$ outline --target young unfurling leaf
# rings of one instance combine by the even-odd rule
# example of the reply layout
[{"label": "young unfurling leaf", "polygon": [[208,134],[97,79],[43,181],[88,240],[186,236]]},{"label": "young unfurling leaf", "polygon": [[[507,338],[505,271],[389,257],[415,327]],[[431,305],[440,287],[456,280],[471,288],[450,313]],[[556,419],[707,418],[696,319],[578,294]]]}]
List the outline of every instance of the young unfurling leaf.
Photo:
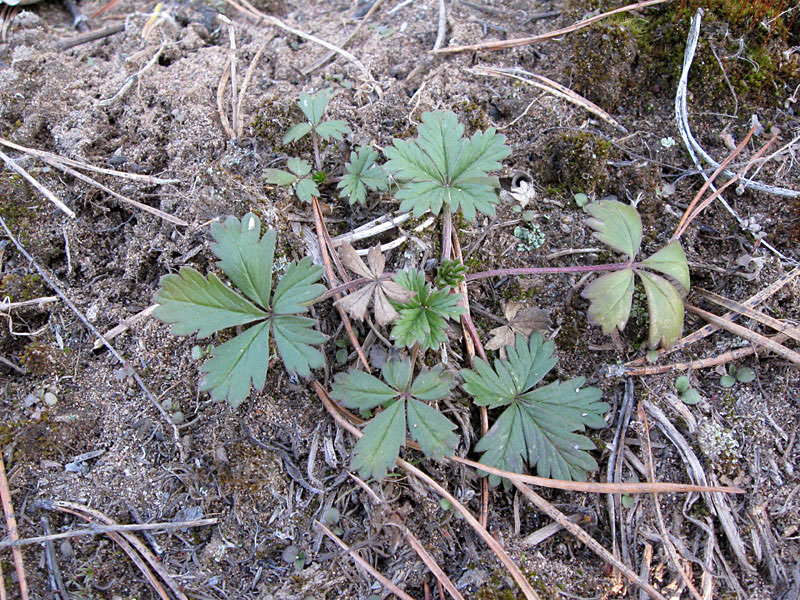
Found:
[{"label": "young unfurling leaf", "polygon": [[235,408],[246,398],[251,386],[262,389],[265,383],[269,359],[269,339],[273,336],[287,370],[307,376],[312,368],[323,366],[323,356],[315,347],[327,338],[313,329],[314,320],[299,315],[307,311],[306,304],[321,294],[325,287],[317,283],[323,269],[312,264],[310,258],[291,264],[275,290],[270,304],[275,243],[275,231],[268,231],[261,237],[261,221],[251,212],[241,220],[230,217],[222,224],[212,224],[212,251],[220,260],[216,263],[247,298],[225,285],[213,273],[205,277],[193,269],[184,266],[178,275],[170,274],[163,277],[155,299],[158,305],[154,312],[156,318],[173,325],[172,332],[177,335],[185,335],[197,331],[200,338],[235,325],[255,324],[230,340],[211,349],[211,357],[200,367],[204,375],[200,385],[202,390],[209,390],[214,401],[226,400]]},{"label": "young unfurling leaf", "polygon": [[382,411],[365,426],[363,436],[356,445],[352,467],[358,470],[363,478],[382,479],[392,468],[405,441],[407,427],[411,436],[419,445],[427,458],[440,459],[453,453],[458,442],[458,437],[453,431],[456,427],[440,413],[424,402],[448,397],[454,384],[453,376],[439,367],[421,371],[414,379],[411,360],[405,359],[387,361],[382,369],[383,381],[369,374],[355,370],[337,374],[330,396],[350,408],[363,411],[383,407]]},{"label": "young unfurling leaf", "polygon": [[405,303],[395,305],[400,316],[392,330],[391,336],[399,345],[409,347],[419,342],[424,350],[434,348],[446,340],[447,319],[455,319],[466,310],[458,305],[460,295],[450,293],[450,291],[437,289],[426,283],[424,273],[413,269],[399,272],[394,281],[416,294]]},{"label": "young unfurling leaf", "polygon": [[[476,359],[475,370],[463,369],[464,389],[474,397],[476,403],[490,408],[507,407],[474,449],[482,453],[481,462],[487,465],[514,472],[522,472],[524,463],[536,467],[539,476],[559,479],[585,480],[586,472],[596,469],[597,463],[587,451],[594,448],[594,444],[579,432],[588,427],[598,428],[606,426],[602,416],[609,408],[607,404],[600,402],[601,391],[593,387],[582,387],[585,379],[577,378],[565,382],[555,381],[542,387],[535,387],[555,364],[553,342],[544,342],[540,333],[535,331],[527,342],[521,334],[517,336],[515,346],[507,348],[508,360],[496,359],[493,367],[481,359]],[[490,475],[490,484],[497,485],[499,477]]]},{"label": "young unfurling leaf", "polygon": [[[588,313],[589,321],[601,326],[604,333],[623,329],[630,315],[634,288],[634,275],[638,275],[643,285],[648,301],[650,327],[649,332],[649,344],[651,348],[671,346],[681,335],[684,315],[682,295],[688,291],[690,284],[688,264],[683,250],[678,241],[674,240],[653,255],[639,263],[632,263],[639,251],[642,239],[642,224],[638,212],[632,207],[613,200],[603,200],[586,205],[585,210],[592,216],[585,222],[595,230],[594,237],[615,250],[625,255],[632,267],[602,275],[590,283],[581,294],[591,301]],[[670,280],[645,270],[649,269],[666,275]]]}]

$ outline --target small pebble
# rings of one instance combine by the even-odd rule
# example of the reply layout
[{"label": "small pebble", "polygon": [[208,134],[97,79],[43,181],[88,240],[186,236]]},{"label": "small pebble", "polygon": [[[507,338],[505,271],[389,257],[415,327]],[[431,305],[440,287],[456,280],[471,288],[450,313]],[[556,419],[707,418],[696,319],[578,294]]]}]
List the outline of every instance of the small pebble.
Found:
[{"label": "small pebble", "polygon": [[51,392],[45,392],[43,399],[45,404],[50,407],[55,406],[58,400],[57,396]]}]

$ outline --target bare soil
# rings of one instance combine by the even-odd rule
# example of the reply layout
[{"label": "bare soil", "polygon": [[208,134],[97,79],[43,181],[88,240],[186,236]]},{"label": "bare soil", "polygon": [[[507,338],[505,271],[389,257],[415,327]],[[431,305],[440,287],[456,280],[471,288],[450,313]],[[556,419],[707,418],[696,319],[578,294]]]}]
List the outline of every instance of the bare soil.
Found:
[{"label": "bare soil", "polygon": [[[453,110],[470,133],[498,126],[513,150],[500,175],[503,186],[497,215],[459,224],[468,269],[601,263],[616,260],[605,250],[549,256],[562,251],[596,247],[572,194],[636,202],[644,220],[645,253],[663,245],[703,182],[683,146],[674,117],[674,100],[690,16],[699,3],[708,8],[689,84],[689,119],[697,141],[720,162],[749,129],[754,114],[762,125],[742,156],[751,156],[775,127],[781,132],[755,179],[783,188],[800,190],[798,95],[800,83],[800,21],[787,13],[767,27],[744,20],[730,2],[675,2],[606,20],[561,38],[502,51],[433,56],[440,4],[432,0],[384,3],[348,47],[372,77],[340,56],[307,76],[302,72],[327,50],[284,30],[260,23],[220,0],[160,4],[162,19],[146,30],[153,6],[126,0],[91,22],[94,29],[125,22],[126,31],[63,51],[57,42],[72,36],[72,19],[60,4],[37,3],[17,15],[0,50],[0,136],[20,145],[123,171],[179,180],[179,184],[153,185],[98,174],[104,186],[188,222],[180,227],[6,147],[2,148],[76,213],[72,220],[9,169],[0,173],[0,215],[25,248],[92,325],[104,332],[150,306],[161,276],[186,265],[213,270],[207,225],[220,217],[253,211],[278,232],[280,253],[288,261],[313,251],[310,213],[285,191],[264,184],[262,171],[310,148],[284,146],[282,136],[299,117],[298,94],[333,88],[329,117],[349,122],[353,138],[323,148],[332,176],[340,176],[352,146],[413,136],[423,111]],[[368,483],[384,504],[375,504],[347,473],[353,440],[333,422],[308,387],[273,363],[266,386],[234,411],[198,392],[199,363],[190,356],[196,339],[172,337],[164,324],[146,317],[111,342],[126,361],[121,365],[106,349],[92,350],[96,338],[61,300],[5,311],[0,322],[0,444],[22,538],[43,534],[42,516],[56,533],[86,525],[72,514],[46,510],[46,501],[67,501],[91,507],[120,523],[180,521],[215,516],[218,524],[157,534],[151,549],[189,598],[364,598],[388,594],[314,525],[336,506],[341,537],[380,571],[415,598],[440,597],[435,580],[390,522],[401,517],[467,598],[521,598],[494,555],[431,491],[407,476]],[[735,362],[755,369],[757,380],[723,389],[719,369],[694,370],[690,378],[703,400],[689,407],[674,395],[675,372],[633,378],[634,398],[658,405],[697,457],[709,480],[741,486],[746,494],[728,497],[734,528],[726,532],[707,497],[660,495],[666,531],[658,526],[652,496],[618,503],[613,524],[606,496],[542,490],[543,496],[569,514],[585,514],[584,528],[670,598],[692,598],[664,544],[666,533],[693,585],[707,598],[800,598],[800,442],[800,378],[795,364],[764,353]],[[548,310],[559,357],[558,378],[585,376],[612,406],[607,428],[593,433],[600,470],[590,477],[607,481],[609,453],[624,397],[625,379],[603,376],[603,368],[640,357],[647,337],[644,307],[613,340],[589,325],[577,275],[484,281],[469,287],[475,321],[483,335],[497,325],[509,300]],[[800,257],[800,199],[731,188],[725,197],[749,231],[716,201],[681,238],[692,268],[692,284],[742,302],[795,268]],[[501,487],[490,494],[489,529],[523,569],[542,598],[641,598],[639,590],[614,577],[605,562],[563,531],[532,548],[523,539],[550,520]],[[445,47],[543,33],[620,5],[590,0],[447,2]],[[117,543],[100,534],[55,541],[54,556],[71,598],[157,598],[157,594]],[[366,11],[348,1],[262,0],[257,7],[306,32],[338,45]],[[223,127],[216,97],[230,52],[229,31],[216,14],[227,14],[235,28],[238,83],[260,47],[264,49],[242,101],[242,135],[232,140]],[[17,302],[55,294],[12,243],[0,250],[0,297]],[[625,133],[583,108],[511,78],[494,78],[469,70],[476,66],[518,67],[560,82],[603,108],[626,129]],[[342,234],[399,206],[388,194],[353,209],[328,185],[323,190],[332,235]],[[480,511],[480,481],[474,473],[449,464],[421,464],[476,513]],[[661,481],[691,482],[684,457],[651,419],[655,472]],[[440,236],[435,224],[414,235],[388,258],[392,268],[436,260]],[[31,598],[55,598],[44,546],[33,543],[22,551]],[[800,318],[800,282],[795,278],[759,305],[765,313],[796,326]],[[731,333],[719,332],[658,363],[709,358],[748,344]],[[634,410],[621,477],[644,479],[643,427]],[[315,375],[325,384],[343,367],[335,361],[338,319],[329,302],[314,314],[331,341],[324,347],[330,366]],[[534,185],[533,221],[522,222],[509,191],[522,178]],[[477,411],[455,396],[451,406],[474,441],[480,430]],[[20,597],[10,551],[0,550],[5,585],[11,598]],[[177,433],[134,380],[133,371],[178,420]],[[525,246],[513,232],[518,225],[542,231],[543,244]],[[285,560],[292,544],[306,556],[300,565]],[[229,87],[222,92],[222,112],[231,120]],[[80,3],[85,15],[103,6],[95,0]],[[687,313],[686,333],[705,324]],[[457,330],[450,349],[465,356]],[[770,334],[767,327],[741,319],[752,330]],[[379,239],[388,242],[400,235],[395,229]],[[691,303],[722,312],[691,296]]]}]

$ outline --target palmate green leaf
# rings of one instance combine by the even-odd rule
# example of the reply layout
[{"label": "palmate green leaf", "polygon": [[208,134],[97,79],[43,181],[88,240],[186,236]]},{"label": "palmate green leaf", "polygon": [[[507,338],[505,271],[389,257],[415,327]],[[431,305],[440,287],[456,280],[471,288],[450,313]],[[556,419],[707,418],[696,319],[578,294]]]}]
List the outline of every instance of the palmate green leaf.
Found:
[{"label": "palmate green leaf", "polygon": [[315,321],[298,315],[307,311],[307,304],[322,293],[325,287],[318,283],[323,269],[312,264],[310,258],[304,258],[299,264],[291,263],[270,299],[275,241],[275,232],[269,231],[261,238],[261,223],[255,215],[247,214],[241,221],[232,217],[211,227],[215,241],[211,248],[219,259],[218,264],[229,277],[253,302],[246,299],[227,286],[213,273],[205,277],[193,269],[184,266],[178,274],[164,276],[155,298],[158,305],[153,314],[162,321],[174,324],[172,332],[181,336],[197,331],[200,338],[225,328],[259,322],[211,350],[211,358],[202,365],[201,389],[210,391],[214,400],[226,399],[235,408],[246,398],[252,384],[259,390],[264,386],[269,360],[269,341],[272,336],[288,371],[308,376],[311,369],[323,366],[325,357],[315,347],[327,338],[313,329]]},{"label": "palmate green leaf", "polygon": [[417,217],[427,210],[437,215],[445,203],[454,211],[460,208],[468,220],[474,220],[476,210],[489,215],[494,214],[494,206],[497,202],[496,187],[500,184],[496,178],[488,177],[488,172],[500,167],[499,160],[508,156],[510,150],[505,144],[505,137],[496,133],[493,128],[477,133],[469,139],[463,137],[464,129],[452,112],[437,111],[423,114],[417,139],[411,141],[395,140],[392,147],[386,149],[385,154],[390,159],[385,165],[402,184],[396,196],[401,202],[401,210],[412,210]]},{"label": "palmate green leaf", "polygon": [[275,315],[272,320],[273,335],[278,349],[287,371],[296,373],[304,377],[309,377],[311,368],[320,368],[324,366],[324,357],[320,351],[313,347],[322,343],[326,340],[326,336],[313,329],[316,323],[311,318],[289,315]]},{"label": "palmate green leaf", "polygon": [[615,200],[601,200],[587,205],[584,210],[592,216],[585,221],[587,225],[595,229],[594,237],[610,247],[627,256],[629,260],[633,261],[639,250],[642,237],[642,223],[639,215],[635,208]]},{"label": "palmate green leaf", "polygon": [[684,315],[684,305],[681,296],[672,284],[663,277],[644,271],[637,271],[644,286],[648,302],[649,320],[649,344],[651,348],[656,348],[660,345],[665,348],[669,348],[681,337]]},{"label": "palmate green leaf", "polygon": [[211,358],[203,363],[200,370],[205,374],[200,383],[200,390],[209,390],[214,401],[222,401],[226,399],[233,408],[237,408],[250,392],[251,383],[257,389],[262,389],[265,383],[269,359],[269,321],[263,321],[221,345],[211,349]]},{"label": "palmate green leaf", "polygon": [[[439,367],[424,369],[414,378],[410,359],[388,360],[381,369],[385,383],[373,376],[356,370],[337,375],[330,396],[348,407],[363,411],[383,406],[387,407],[365,427],[363,439],[356,445],[356,459],[352,465],[361,471],[362,476],[381,478],[391,469],[403,443],[406,429],[399,416],[408,413],[408,428],[412,437],[420,446],[426,457],[440,459],[453,453],[458,442],[458,436],[453,433],[455,427],[448,419],[426,404],[422,400],[436,400],[449,396],[455,382],[452,374]],[[392,453],[385,452],[387,443]]]},{"label": "palmate green leaf", "polygon": [[509,404],[524,392],[536,385],[553,367],[557,361],[553,354],[556,345],[551,341],[545,342],[540,332],[534,331],[527,342],[521,334],[516,335],[514,347],[508,346],[507,351],[508,359],[495,361],[493,370],[486,361],[478,359],[475,363],[476,372],[466,368],[461,372],[464,382],[464,389],[474,397],[476,404],[494,408]]},{"label": "palmate green leaf", "polygon": [[260,238],[261,222],[255,214],[247,213],[241,221],[232,216],[227,218],[223,224],[215,223],[211,225],[211,233],[215,240],[211,245],[212,252],[220,259],[217,264],[238,288],[251,300],[266,309],[269,305],[271,281],[276,234],[271,230],[267,231],[264,236]]},{"label": "palmate green leaf", "polygon": [[591,282],[582,292],[582,296],[591,301],[588,313],[589,322],[602,326],[603,333],[607,335],[615,329],[622,330],[629,319],[632,303],[634,287],[634,280],[633,269],[625,269],[600,276]]},{"label": "palmate green leaf", "polygon": [[[608,409],[608,405],[599,401],[601,391],[593,387],[583,388],[584,378],[578,378],[563,382],[556,381],[540,388],[534,387],[555,364],[554,347],[551,342],[544,342],[540,332],[534,332],[528,342],[522,335],[517,335],[514,348],[508,348],[508,359],[497,359],[492,368],[483,360],[476,360],[476,370],[466,369],[461,370],[465,390],[474,397],[476,403],[493,407],[508,406],[475,448],[482,453],[481,463],[515,472],[522,472],[524,463],[536,467],[539,476],[563,479],[584,479],[586,471],[596,469],[596,461],[585,451],[595,448],[590,440],[577,432],[589,427],[605,427],[602,416]],[[489,477],[494,486],[500,481],[500,477]]]},{"label": "palmate green leaf", "polygon": [[365,204],[367,190],[377,191],[387,189],[389,184],[386,174],[381,167],[374,164],[378,155],[375,150],[367,146],[357,147],[355,152],[350,153],[350,162],[346,164],[346,172],[337,186],[348,198],[351,205],[357,203]]},{"label": "palmate green leaf", "polygon": [[426,283],[424,273],[413,269],[400,272],[394,280],[407,289],[416,293],[408,302],[394,304],[400,316],[395,322],[391,336],[400,345],[409,347],[419,342],[423,349],[431,349],[446,341],[446,320],[456,318],[464,312],[464,308],[458,306],[459,296],[447,290],[439,290]]},{"label": "palmate green leaf", "polygon": [[328,141],[332,139],[342,140],[345,134],[352,133],[346,122],[341,120],[332,120],[330,121],[325,121],[318,124],[315,129],[317,133],[323,140]]},{"label": "palmate green leaf", "polygon": [[163,322],[174,324],[171,331],[175,335],[187,335],[196,331],[199,337],[206,337],[217,331],[229,327],[247,324],[268,317],[266,313],[226,286],[212,273],[207,278],[191,267],[182,267],[178,274],[169,274],[162,277],[154,300],[158,305],[154,311],[154,316]]},{"label": "palmate green leaf", "polygon": [[357,443],[354,450],[354,456],[351,467],[359,472],[362,478],[374,478],[381,481],[392,468],[399,454],[400,447],[404,445],[406,428],[405,407],[405,401],[397,400],[370,421],[363,431],[364,435]]}]

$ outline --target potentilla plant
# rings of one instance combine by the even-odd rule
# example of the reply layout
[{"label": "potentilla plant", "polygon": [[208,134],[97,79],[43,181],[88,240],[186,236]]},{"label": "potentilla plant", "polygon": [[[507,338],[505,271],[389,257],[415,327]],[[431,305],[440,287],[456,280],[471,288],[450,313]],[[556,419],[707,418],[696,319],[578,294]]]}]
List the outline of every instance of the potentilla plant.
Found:
[{"label": "potentilla plant", "polygon": [[[680,336],[683,319],[682,297],[690,287],[688,263],[677,239],[643,260],[636,262],[642,241],[642,222],[634,207],[610,199],[585,205],[595,238],[626,258],[620,263],[558,268],[509,268],[470,274],[443,246],[441,265],[432,277],[412,267],[395,273],[385,272],[385,258],[379,245],[369,250],[366,263],[349,244],[339,248],[340,263],[359,278],[328,292],[319,282],[323,271],[307,257],[291,263],[273,287],[276,231],[262,232],[262,222],[252,213],[211,225],[212,251],[229,286],[215,272],[204,275],[189,266],[162,278],[154,316],[170,325],[176,335],[218,336],[201,368],[201,389],[237,408],[253,388],[264,389],[270,359],[279,355],[287,371],[306,378],[325,364],[324,336],[317,321],[306,316],[311,304],[328,301],[337,291],[350,292],[336,302],[353,318],[365,321],[395,343],[391,359],[382,366],[380,377],[353,367],[336,375],[330,396],[368,419],[351,465],[365,477],[380,479],[391,471],[408,436],[427,458],[440,459],[455,452],[460,442],[453,425],[438,409],[438,403],[463,393],[496,417],[487,434],[475,446],[483,464],[516,473],[533,466],[542,477],[581,479],[597,467],[585,429],[604,427],[605,404],[598,389],[586,385],[583,378],[544,381],[556,363],[556,346],[535,330],[511,327],[505,355],[492,363],[477,358],[472,369],[451,370],[421,366],[448,342],[448,325],[466,316],[463,292],[471,282],[488,277],[579,272],[600,272],[582,293],[589,301],[588,318],[606,333],[623,329],[630,316],[635,278],[639,278],[648,299],[651,347],[671,345]],[[395,141],[384,153],[388,161],[379,166],[377,152],[368,146],[354,149],[337,188],[350,204],[364,203],[370,193],[390,191],[405,211],[440,213],[444,230],[453,211],[460,210],[467,220],[496,211],[498,179],[490,174],[511,151],[493,128],[467,137],[453,112],[424,113],[416,139]],[[317,170],[323,171],[318,140],[342,140],[349,131],[346,122],[322,120],[331,94],[325,92],[312,96],[303,93],[299,104],[308,121],[293,126],[284,138],[287,144],[311,134]],[[265,176],[270,183],[292,186],[300,201],[316,201],[321,192],[309,161],[296,156],[287,160],[288,171],[268,169]]]}]

